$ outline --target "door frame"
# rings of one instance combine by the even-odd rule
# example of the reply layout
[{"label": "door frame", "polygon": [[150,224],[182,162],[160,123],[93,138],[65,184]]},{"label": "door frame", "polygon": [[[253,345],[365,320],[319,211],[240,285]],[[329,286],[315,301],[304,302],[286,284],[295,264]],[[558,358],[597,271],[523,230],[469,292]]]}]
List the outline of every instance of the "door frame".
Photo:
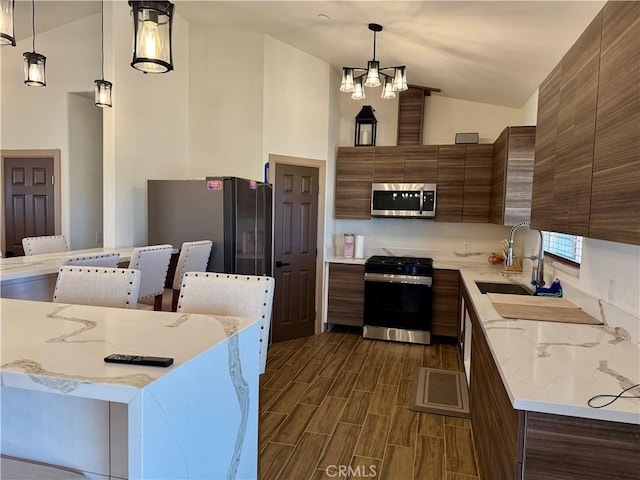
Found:
[{"label": "door frame", "polygon": [[[325,233],[326,185],[326,178],[327,162],[322,160],[273,154],[269,154],[269,170],[268,179],[270,184],[275,185],[275,173],[278,164],[302,166],[314,168],[318,168],[318,181],[319,185],[318,200],[317,227],[317,239],[316,246],[317,250],[316,261],[315,318],[314,334],[322,333],[324,313],[323,290],[324,292],[324,255],[325,243],[324,239]],[[274,213],[276,201],[274,187],[273,204]]]},{"label": "door frame", "polygon": [[61,234],[61,168],[61,155],[59,149],[2,149],[0,152],[0,179],[1,177],[0,188],[0,223],[2,228],[2,232],[0,240],[0,247],[4,253],[6,249],[6,243],[4,181],[4,174],[5,158],[14,158],[18,159],[25,158],[53,158],[54,168],[54,227],[56,236]]}]

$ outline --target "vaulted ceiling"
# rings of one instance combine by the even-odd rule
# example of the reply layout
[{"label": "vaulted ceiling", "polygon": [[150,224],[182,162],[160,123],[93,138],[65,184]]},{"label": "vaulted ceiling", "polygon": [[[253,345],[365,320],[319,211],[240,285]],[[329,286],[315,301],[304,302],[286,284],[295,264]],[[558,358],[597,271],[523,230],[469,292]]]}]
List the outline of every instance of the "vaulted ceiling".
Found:
[{"label": "vaulted ceiling", "polygon": [[[225,28],[249,29],[269,35],[324,60],[339,69],[343,66],[365,66],[373,52],[373,34],[367,28],[368,23],[380,23],[384,30],[377,35],[376,58],[382,66],[407,65],[408,83],[442,89],[441,95],[474,101],[520,108],[602,7],[605,2],[595,1],[337,1],[198,1],[175,0],[176,12],[189,22]],[[100,12],[100,2],[90,1],[36,1],[36,31],[44,31]],[[18,0],[16,8],[16,34],[18,38],[28,38],[31,33],[31,1]]]}]

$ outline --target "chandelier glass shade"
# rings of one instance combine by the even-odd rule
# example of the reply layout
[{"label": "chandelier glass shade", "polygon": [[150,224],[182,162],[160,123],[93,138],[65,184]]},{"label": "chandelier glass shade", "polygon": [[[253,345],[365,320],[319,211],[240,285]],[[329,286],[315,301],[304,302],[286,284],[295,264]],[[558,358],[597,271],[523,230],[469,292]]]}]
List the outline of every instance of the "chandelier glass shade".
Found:
[{"label": "chandelier glass shade", "polygon": [[386,99],[391,99],[396,97],[396,92],[408,90],[406,74],[406,66],[380,67],[380,63],[375,59],[376,49],[376,34],[384,29],[380,24],[371,23],[367,26],[374,34],[373,59],[367,62],[367,68],[353,67],[343,67],[342,78],[340,89],[341,92],[352,93],[351,98],[355,100],[361,100],[366,98],[364,87],[377,87],[383,84],[381,98]]},{"label": "chandelier glass shade", "polygon": [[32,44],[33,52],[23,52],[24,62],[24,74],[25,78],[24,83],[28,86],[42,87],[46,86],[46,79],[45,72],[46,58],[44,55],[40,54],[35,51],[35,0],[32,0]]},{"label": "chandelier glass shade", "polygon": [[0,0],[0,45],[8,45],[15,46],[16,44],[15,40],[14,19],[14,10],[15,0]]},{"label": "chandelier glass shade", "polygon": [[131,65],[132,67],[145,73],[165,73],[173,70],[172,51],[172,25],[174,5],[168,1],[129,1],[132,10],[134,25],[134,50]]}]

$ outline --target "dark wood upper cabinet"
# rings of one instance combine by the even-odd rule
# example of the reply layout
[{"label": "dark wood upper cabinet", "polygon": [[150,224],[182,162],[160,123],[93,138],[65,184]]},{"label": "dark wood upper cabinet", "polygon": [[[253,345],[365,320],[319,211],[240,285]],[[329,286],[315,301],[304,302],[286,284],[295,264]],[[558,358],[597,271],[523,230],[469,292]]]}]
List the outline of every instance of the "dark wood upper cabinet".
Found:
[{"label": "dark wood upper cabinet", "polygon": [[463,195],[463,222],[480,223],[486,223],[489,221],[493,149],[493,144],[478,144],[476,145],[467,145],[466,150]]},{"label": "dark wood upper cabinet", "polygon": [[600,79],[598,87],[597,112],[591,193],[591,210],[588,237],[640,245],[640,2],[608,2],[603,9],[602,41],[600,59]]},{"label": "dark wood upper cabinet", "polygon": [[387,147],[376,147],[374,158],[374,183],[403,183],[405,180],[405,161],[404,148],[389,146]]},{"label": "dark wood upper cabinet", "polygon": [[602,17],[600,13],[587,28],[563,58],[558,107],[556,155],[554,165],[553,198],[550,230],[584,236],[588,234],[591,188],[591,177],[596,119],[599,61],[602,24]]},{"label": "dark wood upper cabinet", "polygon": [[512,225],[524,221],[529,221],[531,213],[531,207],[533,172],[536,126],[519,126],[517,127],[507,127],[500,135],[493,146],[493,160],[491,174],[490,214],[489,219],[491,223],[503,225]]},{"label": "dark wood upper cabinet", "polygon": [[535,143],[535,154],[533,178],[531,208],[531,227],[540,230],[548,230],[547,224],[553,204],[553,185],[557,138],[558,122],[557,108],[561,81],[561,65],[559,64],[543,82],[539,87],[538,110]]},{"label": "dark wood upper cabinet", "polygon": [[371,186],[374,176],[374,161],[375,147],[339,147],[337,157],[336,168],[335,213],[335,217],[339,219],[369,219],[371,207]]},{"label": "dark wood upper cabinet", "polygon": [[533,228],[585,236],[612,241],[640,244],[640,115],[640,2],[616,2],[606,5],[539,88],[538,118],[533,187],[531,223]]},{"label": "dark wood upper cabinet", "polygon": [[422,145],[418,146],[410,146],[404,147],[405,168],[404,181],[408,183],[437,183],[438,161],[438,146],[433,146]]},{"label": "dark wood upper cabinet", "polygon": [[438,152],[437,190],[436,203],[436,221],[443,222],[462,222],[463,216],[464,181],[466,149],[465,145],[456,145],[452,146],[439,146]]}]

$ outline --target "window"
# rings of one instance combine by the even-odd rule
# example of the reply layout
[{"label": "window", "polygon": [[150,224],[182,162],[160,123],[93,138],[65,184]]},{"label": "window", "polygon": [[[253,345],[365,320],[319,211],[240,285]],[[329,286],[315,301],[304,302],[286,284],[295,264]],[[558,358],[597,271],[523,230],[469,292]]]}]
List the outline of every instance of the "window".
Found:
[{"label": "window", "polygon": [[551,254],[579,265],[581,263],[582,249],[582,237],[568,234],[553,232],[543,232],[543,241],[544,251]]}]

